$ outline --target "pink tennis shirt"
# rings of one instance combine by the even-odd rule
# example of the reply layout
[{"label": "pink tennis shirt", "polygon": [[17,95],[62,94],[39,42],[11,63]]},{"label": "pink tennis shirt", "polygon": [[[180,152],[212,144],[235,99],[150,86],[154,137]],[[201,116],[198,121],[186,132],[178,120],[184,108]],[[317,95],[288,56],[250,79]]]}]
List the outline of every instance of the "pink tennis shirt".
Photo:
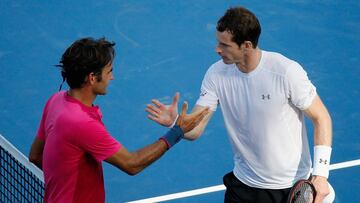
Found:
[{"label": "pink tennis shirt", "polygon": [[42,117],[37,137],[45,142],[43,154],[43,168],[45,183],[45,197],[44,202],[95,202],[93,203],[105,202],[104,184],[102,166],[101,162],[105,159],[116,153],[122,145],[114,139],[107,131],[102,121],[102,115],[98,106],[89,107],[68,95],[64,90],[53,95],[46,104]]}]

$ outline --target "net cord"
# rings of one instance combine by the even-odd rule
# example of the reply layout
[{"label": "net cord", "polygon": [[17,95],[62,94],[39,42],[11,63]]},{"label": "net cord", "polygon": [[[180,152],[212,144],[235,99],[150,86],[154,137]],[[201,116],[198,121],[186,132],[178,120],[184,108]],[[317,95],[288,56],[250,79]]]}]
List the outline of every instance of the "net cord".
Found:
[{"label": "net cord", "polygon": [[35,165],[29,161],[27,157],[16,148],[7,140],[0,134],[0,146],[10,153],[13,156],[22,164],[27,168],[40,180],[44,183],[43,172]]}]

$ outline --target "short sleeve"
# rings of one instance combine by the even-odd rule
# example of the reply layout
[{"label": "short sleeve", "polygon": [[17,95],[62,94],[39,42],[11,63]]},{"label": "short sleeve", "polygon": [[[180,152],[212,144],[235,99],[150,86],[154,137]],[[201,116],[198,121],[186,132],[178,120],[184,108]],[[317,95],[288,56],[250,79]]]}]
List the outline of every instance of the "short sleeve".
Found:
[{"label": "short sleeve", "polygon": [[55,98],[56,94],[49,98],[49,99],[46,103],[43,111],[40,123],[36,136],[39,139],[45,141],[46,138],[45,133],[45,122],[48,115],[48,111],[51,101]]},{"label": "short sleeve", "polygon": [[85,127],[81,131],[78,137],[77,141],[79,146],[85,151],[91,155],[99,162],[103,161],[116,153],[120,148],[121,144],[112,137],[108,132],[105,127],[101,122],[97,121],[89,121]]},{"label": "short sleeve", "polygon": [[293,63],[289,68],[287,71],[286,76],[286,80],[287,96],[290,100],[294,106],[295,106],[301,110],[304,110],[308,108],[311,104],[317,93],[316,94],[316,89],[309,79],[306,72],[305,71],[298,63]]},{"label": "short sleeve", "polygon": [[44,141],[45,139],[45,119],[46,115],[45,110],[44,110],[40,123],[37,133],[36,137],[39,139]]},{"label": "short sleeve", "polygon": [[203,106],[210,107],[210,110],[215,111],[216,111],[219,101],[218,97],[216,93],[216,88],[214,80],[213,71],[211,71],[211,68],[210,68],[205,75],[203,81],[202,80],[201,90],[199,98],[196,103],[198,105]]}]

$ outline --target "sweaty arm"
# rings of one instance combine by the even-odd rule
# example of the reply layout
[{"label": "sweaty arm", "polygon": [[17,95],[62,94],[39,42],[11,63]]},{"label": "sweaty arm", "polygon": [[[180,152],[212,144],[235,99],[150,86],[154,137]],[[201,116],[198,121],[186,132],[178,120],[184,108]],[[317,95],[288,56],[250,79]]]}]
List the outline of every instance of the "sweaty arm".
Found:
[{"label": "sweaty arm", "polygon": [[[184,134],[184,139],[191,140],[195,140],[200,137],[203,132],[205,129],[208,123],[213,115],[214,111],[209,110],[208,112],[203,119],[195,128],[188,132]],[[192,109],[192,113],[200,111],[208,107],[206,107],[199,105],[194,105],[196,106]]]},{"label": "sweaty arm", "polygon": [[310,118],[314,126],[314,141],[315,145],[321,145],[328,146],[330,147],[332,143],[332,125],[331,118],[326,108],[322,102],[319,96],[316,96],[313,101],[311,105],[306,109],[304,111],[306,115]]},{"label": "sweaty arm", "polygon": [[168,147],[166,143],[161,140],[159,140],[154,143],[134,152],[129,152],[125,147],[121,147],[115,154],[105,160],[107,162],[115,166],[130,175],[135,175],[141,171],[152,163],[158,159],[167,151]]},{"label": "sweaty arm", "polygon": [[326,108],[322,102],[319,96],[316,96],[311,104],[308,108],[304,110],[305,114],[310,118],[314,126],[314,141],[315,145],[314,150],[313,175],[311,181],[312,181],[317,192],[315,202],[318,203],[322,202],[325,197],[330,193],[330,191],[327,180],[329,172],[330,157],[331,153],[332,135],[332,125],[331,118]]},{"label": "sweaty arm", "polygon": [[29,161],[33,163],[38,167],[41,169],[42,169],[42,158],[44,146],[45,145],[44,141],[36,137],[33,142],[30,150],[29,157]]},{"label": "sweaty arm", "polygon": [[161,157],[166,151],[178,142],[184,137],[184,132],[188,132],[194,129],[204,118],[208,113],[208,108],[204,108],[193,114],[187,115],[186,111],[188,106],[186,101],[183,106],[182,111],[176,123],[176,125],[172,128],[163,136],[158,141],[134,152],[127,151],[125,147],[121,147],[119,151],[105,160],[108,162],[129,174],[130,175],[134,175],[138,173],[155,161]]}]

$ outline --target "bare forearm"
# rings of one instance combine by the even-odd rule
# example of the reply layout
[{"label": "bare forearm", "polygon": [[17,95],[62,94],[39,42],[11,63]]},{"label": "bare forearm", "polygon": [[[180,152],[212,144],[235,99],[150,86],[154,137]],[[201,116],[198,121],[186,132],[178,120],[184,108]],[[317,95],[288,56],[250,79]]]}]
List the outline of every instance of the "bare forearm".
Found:
[{"label": "bare forearm", "polygon": [[132,163],[135,174],[141,171],[154,162],[160,158],[167,150],[167,145],[163,140],[159,140],[154,143],[143,148],[135,152],[133,152],[133,156],[131,161]]},{"label": "bare forearm", "polygon": [[322,145],[331,146],[332,144],[332,123],[329,114],[327,114],[323,119],[314,121],[314,141],[315,145]]},{"label": "bare forearm", "polygon": [[35,164],[38,168],[42,169],[42,158],[44,146],[45,143],[42,140],[35,138],[34,142],[32,144],[29,155],[29,161]]},{"label": "bare forearm", "polygon": [[[200,123],[195,128],[190,131],[186,133],[185,134],[184,138],[188,140],[195,140],[201,136],[205,129],[212,116],[214,112],[213,111],[209,111],[208,113]],[[205,107],[197,106],[195,106],[192,112],[195,112],[200,110]]]},{"label": "bare forearm", "polygon": [[134,152],[129,152],[124,146],[119,149],[116,153],[105,160],[109,163],[117,167],[123,171],[130,175],[134,175],[138,173],[154,162],[158,159],[170,148],[180,141],[184,135],[182,129],[178,126],[174,126],[164,135],[160,139],[155,142],[140,149]]},{"label": "bare forearm", "polygon": [[322,102],[319,96],[316,96],[316,97],[313,102],[309,108],[305,110],[305,112],[309,117],[312,121],[314,128],[314,144],[317,145],[322,145],[331,146],[332,142],[332,125],[331,118],[326,108]]},{"label": "bare forearm", "polygon": [[199,125],[192,130],[186,133],[185,134],[184,139],[193,141],[194,140],[195,140],[202,135],[203,132],[205,128],[204,125],[199,124]]},{"label": "bare forearm", "polygon": [[[329,167],[331,155],[332,133],[332,127],[330,115],[321,100],[317,95],[309,108],[304,111],[309,117],[312,121],[314,128],[314,152],[313,169],[312,174],[315,176],[321,176],[320,183],[325,181],[322,179],[327,179],[329,175]],[[316,182],[314,178],[313,182]]]}]

